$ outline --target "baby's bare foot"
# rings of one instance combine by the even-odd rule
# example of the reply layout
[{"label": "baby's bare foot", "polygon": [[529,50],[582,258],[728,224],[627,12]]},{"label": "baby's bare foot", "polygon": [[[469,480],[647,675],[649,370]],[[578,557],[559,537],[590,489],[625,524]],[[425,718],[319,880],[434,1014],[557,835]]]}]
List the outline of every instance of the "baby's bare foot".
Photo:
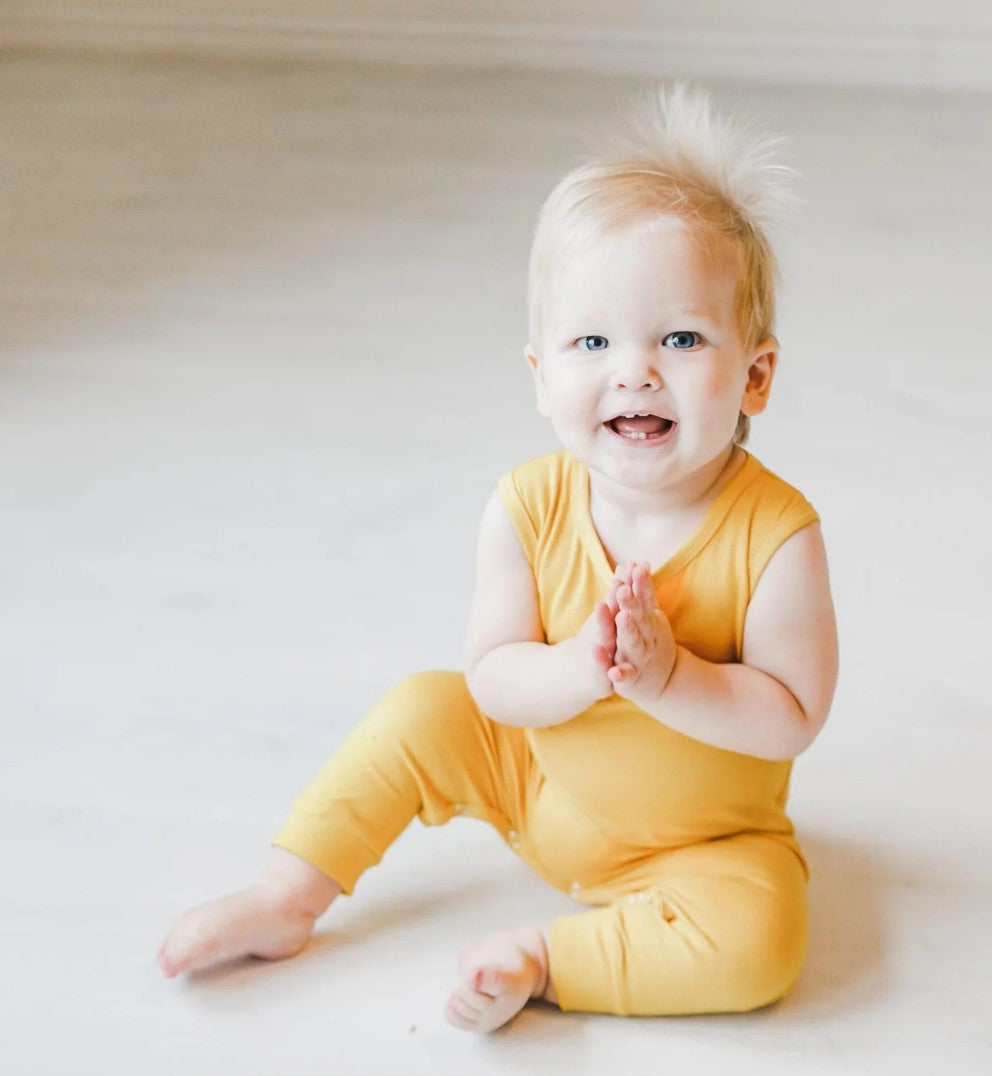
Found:
[{"label": "baby's bare foot", "polygon": [[165,976],[172,977],[184,971],[201,969],[246,955],[275,959],[294,955],[304,948],[312,932],[315,917],[262,884],[251,888],[213,901],[190,910],[181,917],[165,939],[157,954],[157,961]]},{"label": "baby's bare foot", "polygon": [[494,1031],[514,1018],[531,998],[543,997],[554,1001],[553,992],[549,986],[548,953],[545,935],[540,928],[529,928],[490,936],[467,947],[459,956],[459,985],[449,997],[445,1012],[448,1021],[458,1028],[482,1032]]}]

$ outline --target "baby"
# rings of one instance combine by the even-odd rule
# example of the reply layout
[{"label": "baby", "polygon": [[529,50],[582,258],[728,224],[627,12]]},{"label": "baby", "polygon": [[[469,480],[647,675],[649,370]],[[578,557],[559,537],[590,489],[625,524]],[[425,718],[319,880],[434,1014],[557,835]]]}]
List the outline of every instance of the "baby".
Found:
[{"label": "baby", "polygon": [[413,675],[386,694],[298,799],[255,886],[186,912],[163,942],[157,960],[167,976],[249,954],[273,960],[300,952],[326,908],[380,858],[415,815],[431,826],[462,814],[489,822],[524,861],[587,910],[480,939],[461,953],[445,1016],[457,1027],[488,1032],[508,1022],[534,997],[568,1010],[649,1015],[746,1011],[776,1001],[797,979],[805,954],[807,868],[785,810],[792,759],[810,744],[827,718],[837,675],[836,629],[818,515],[805,498],[742,448],[750,421],[768,402],[779,354],[774,332],[774,260],[763,228],[785,170],[771,160],[771,146],[713,116],[705,96],[680,90],[663,97],[631,149],[581,166],[558,183],[541,212],[531,253],[528,362],[535,381],[538,411],[549,418],[563,447],[504,474],[482,514],[464,671]]}]

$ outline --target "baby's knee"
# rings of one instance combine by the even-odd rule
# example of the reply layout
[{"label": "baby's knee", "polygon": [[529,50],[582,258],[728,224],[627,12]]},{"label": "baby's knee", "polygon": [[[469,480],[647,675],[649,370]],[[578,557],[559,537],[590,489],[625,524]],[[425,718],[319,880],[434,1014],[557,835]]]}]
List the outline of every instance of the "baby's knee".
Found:
[{"label": "baby's knee", "polygon": [[451,734],[458,724],[467,720],[477,720],[477,714],[463,674],[451,671],[425,671],[413,674],[396,683],[371,710],[365,723],[366,730],[373,736],[385,735],[399,741],[425,736],[432,740]]},{"label": "baby's knee", "polygon": [[413,673],[395,684],[382,699],[379,705],[427,720],[464,707],[472,702],[464,675],[460,672],[436,670]]},{"label": "baby's knee", "polygon": [[764,1007],[782,998],[796,982],[805,959],[807,947],[807,924],[805,904],[802,900],[789,901],[781,894],[769,894],[767,899],[761,899],[742,911],[739,922],[723,944],[726,981],[729,990],[728,1010],[743,1012]]},{"label": "baby's knee", "polygon": [[[769,1005],[787,993],[797,979],[805,957],[807,936],[806,909],[803,892],[792,885],[777,886],[738,878],[725,880],[705,899],[681,902],[675,894],[670,902],[663,893],[650,893],[641,908],[643,916],[654,915],[654,929],[664,943],[655,950],[657,959],[642,967],[639,985],[642,995],[635,1011],[649,1011],[654,999],[659,1014],[745,1012]],[[694,955],[686,960],[687,950]]]}]

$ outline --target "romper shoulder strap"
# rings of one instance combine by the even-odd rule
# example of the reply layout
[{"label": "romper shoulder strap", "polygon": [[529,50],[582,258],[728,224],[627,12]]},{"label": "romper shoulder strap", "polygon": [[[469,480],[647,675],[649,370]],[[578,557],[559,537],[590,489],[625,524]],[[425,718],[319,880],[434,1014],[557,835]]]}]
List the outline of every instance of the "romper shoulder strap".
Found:
[{"label": "romper shoulder strap", "polygon": [[802,493],[760,464],[760,472],[743,492],[736,517],[748,529],[747,556],[748,593],[752,593],[761,575],[775,553],[787,539],[804,527],[819,520],[819,514]]},{"label": "romper shoulder strap", "polygon": [[531,459],[505,474],[499,479],[498,488],[504,507],[519,537],[529,563],[534,566],[542,536],[546,534],[549,522],[561,508],[567,481],[567,454],[563,450]]}]

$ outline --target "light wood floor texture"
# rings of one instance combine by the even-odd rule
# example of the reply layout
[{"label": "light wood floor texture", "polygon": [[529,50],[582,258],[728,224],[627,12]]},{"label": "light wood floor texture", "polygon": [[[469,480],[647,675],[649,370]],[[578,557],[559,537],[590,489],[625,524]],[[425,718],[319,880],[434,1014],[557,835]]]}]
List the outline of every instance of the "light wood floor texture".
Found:
[{"label": "light wood floor texture", "polygon": [[163,981],[152,960],[162,932],[182,908],[251,880],[292,797],[377,696],[410,671],[460,665],[479,513],[500,473],[557,444],[535,409],[523,357],[526,246],[539,204],[562,170],[592,150],[641,85],[618,77],[35,55],[5,56],[0,64],[0,213],[3,217],[0,388],[0,713],[3,719],[0,1070],[19,1076],[212,1074],[458,1076],[498,1073],[975,1073],[991,1071],[990,790],[989,529],[992,105],[988,97],[714,85],[717,103],[755,109],[789,138],[805,204],[782,239],[781,368],[771,409],[755,423],[752,451],[811,497],[823,516],[840,619],[843,673],[831,722],[794,771],[792,810],[813,867],[811,956],[798,988],[778,1006],[747,1016],[649,1020],[573,1015],[535,1007],[493,1038],[455,1032],[442,1018],[458,948],[477,934],[576,910],[476,823],[410,829],[351,897],[334,905],[306,954],[285,963],[246,962],[185,982]]}]

